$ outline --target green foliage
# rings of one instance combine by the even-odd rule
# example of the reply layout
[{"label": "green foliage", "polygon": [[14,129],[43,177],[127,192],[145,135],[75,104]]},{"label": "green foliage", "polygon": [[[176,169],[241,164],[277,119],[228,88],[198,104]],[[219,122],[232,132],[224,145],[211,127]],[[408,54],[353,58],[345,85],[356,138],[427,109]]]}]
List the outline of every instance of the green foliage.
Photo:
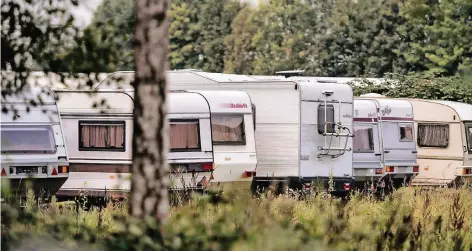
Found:
[{"label": "green foliage", "polygon": [[[296,1],[280,0],[262,1],[257,5],[244,5],[234,0],[219,0],[191,1],[175,0],[169,5],[170,69],[198,68],[206,71],[245,74],[272,74],[277,70],[305,69],[307,74],[321,76],[384,76],[389,73],[406,74],[412,72],[448,76],[471,71],[472,57],[472,6],[469,0],[450,0],[440,1],[418,0],[409,1],[385,0]],[[84,32],[76,62],[84,69],[93,68],[87,65],[93,60],[86,58],[90,52],[98,63],[94,68],[105,71],[133,69],[132,39],[135,14],[135,8],[131,0],[105,0],[97,10],[93,22]],[[64,53],[60,58],[64,59],[64,65],[70,65]]]},{"label": "green foliage", "polygon": [[365,81],[360,85],[354,85],[354,93],[356,96],[367,93],[376,93],[395,98],[413,98],[439,100],[446,100],[462,102],[472,104],[472,84],[471,77],[464,76],[444,77],[439,77],[420,75],[416,74],[404,75],[393,74],[390,79],[386,83],[381,85]]},{"label": "green foliage", "polygon": [[345,0],[337,1],[330,17],[329,31],[319,37],[319,46],[314,52],[318,56],[317,59],[319,65],[316,72],[317,75],[337,76],[382,76],[388,72],[399,71],[405,71],[401,56],[394,52],[403,45],[402,39],[398,34],[397,30],[400,25],[405,22],[405,18],[401,16],[399,12],[400,6],[395,1],[389,0],[363,0],[357,1]]},{"label": "green foliage", "polygon": [[249,7],[241,11],[233,22],[233,32],[226,42],[228,49],[225,64],[225,72],[260,74],[272,74],[276,71],[301,68],[313,73],[317,54],[311,54],[313,47],[317,45],[318,34],[325,33],[327,13],[331,7],[332,3],[326,0],[320,1],[297,1],[275,0],[265,3],[261,2],[258,7],[253,9]]},{"label": "green foliage", "polygon": [[[425,190],[410,188],[403,188],[380,200],[356,193],[351,194],[351,199],[345,202],[321,194],[301,201],[288,196],[273,197],[269,193],[257,199],[243,193],[213,194],[195,197],[187,204],[173,208],[169,222],[160,226],[153,218],[137,219],[126,216],[126,205],[109,205],[105,208],[85,211],[72,205],[58,203],[32,212],[19,212],[7,206],[2,207],[2,250],[13,249],[22,243],[38,236],[58,240],[60,245],[69,248],[79,247],[84,248],[98,247],[102,250],[280,250],[324,250],[469,250],[472,246],[472,218],[466,215],[472,205],[472,196],[468,190],[464,189],[453,190],[449,189]],[[99,225],[100,213],[103,220]]]},{"label": "green foliage", "polygon": [[412,1],[406,1],[402,9],[402,15],[407,18],[408,22],[400,26],[399,31],[405,42],[407,42],[405,47],[399,49],[397,53],[404,56],[409,65],[410,71],[431,73],[437,75],[450,76],[460,72],[472,73],[472,2],[469,0],[414,0]]},{"label": "green foliage", "polygon": [[134,1],[130,0],[104,0],[100,6],[96,10],[95,15],[91,24],[81,32],[79,37],[75,41],[75,46],[71,49],[56,54],[56,58],[60,62],[56,67],[56,71],[75,72],[83,72],[87,73],[94,72],[111,72],[119,70],[134,70],[133,42],[135,19],[136,19]]},{"label": "green foliage", "polygon": [[[231,22],[241,8],[240,2],[233,0],[210,0],[200,1],[194,0],[188,1],[176,0],[169,3],[169,62],[172,69],[197,68],[209,71],[219,72],[223,71],[225,49],[224,40],[231,32]],[[74,61],[81,66],[76,68],[87,70],[91,68],[90,63],[89,54],[93,54],[99,60],[102,67],[94,67],[95,71],[102,71],[109,72],[119,70],[134,70],[133,45],[133,36],[136,12],[133,0],[104,0],[96,11],[93,22],[86,28],[81,38],[77,42],[79,46],[69,54],[61,55],[65,65],[70,65],[68,57],[79,58]],[[100,57],[105,58],[100,61]]]}]

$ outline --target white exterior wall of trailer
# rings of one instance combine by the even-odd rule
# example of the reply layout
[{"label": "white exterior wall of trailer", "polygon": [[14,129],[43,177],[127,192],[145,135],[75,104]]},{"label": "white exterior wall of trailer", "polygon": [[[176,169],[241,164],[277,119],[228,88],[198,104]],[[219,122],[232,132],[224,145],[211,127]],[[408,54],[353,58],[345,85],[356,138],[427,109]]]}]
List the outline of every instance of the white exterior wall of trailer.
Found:
[{"label": "white exterior wall of trailer", "polygon": [[442,104],[446,105],[454,109],[458,115],[461,122],[462,142],[463,146],[464,158],[464,163],[460,166],[456,167],[456,176],[464,177],[468,177],[469,180],[472,176],[472,105],[458,102],[446,101],[432,101]]},{"label": "white exterior wall of trailer", "polygon": [[354,116],[353,161],[353,173],[356,182],[376,181],[381,179],[384,175],[383,153],[382,140],[382,134],[378,114],[377,106],[374,101],[370,100],[354,99]]},{"label": "white exterior wall of trailer", "polygon": [[[81,91],[58,91],[59,97],[60,112],[64,122],[65,131],[71,158],[71,177],[61,189],[58,194],[64,196],[73,196],[82,191],[86,191],[93,196],[103,196],[106,192],[120,196],[129,191],[130,187],[130,169],[132,153],[133,102],[130,93],[113,90],[101,90],[93,94]],[[172,124],[183,124],[190,125],[198,121],[198,141],[191,140],[195,144],[200,145],[194,149],[180,149],[169,153],[168,158],[171,166],[178,165],[191,169],[197,164],[207,164],[213,162],[211,139],[210,118],[208,103],[201,95],[193,93],[178,93],[169,95],[168,108],[168,117]],[[103,126],[121,135],[116,136],[117,144],[110,147],[91,147],[92,142],[81,135],[83,131],[88,129],[90,134],[94,126]],[[200,180],[209,181],[212,170],[200,172],[195,179],[194,173],[179,172],[183,168],[179,168],[178,173],[171,174],[171,184],[176,188],[180,188],[184,185],[190,187],[197,185]],[[93,108],[94,102],[105,100],[107,107],[103,108]],[[187,106],[188,102],[192,103],[192,106]]]},{"label": "white exterior wall of trailer", "polygon": [[417,156],[417,152],[414,133],[414,115],[412,106],[410,102],[403,100],[379,98],[374,100],[378,107],[382,135],[383,159],[385,167],[385,173],[394,179],[404,179],[405,182],[408,182],[419,172],[416,160]]},{"label": "white exterior wall of trailer", "polygon": [[377,109],[380,128],[380,138],[382,155],[382,161],[385,168],[384,172],[391,179],[408,182],[418,173],[418,166],[416,162],[417,152],[414,133],[413,112],[412,106],[409,101],[394,99],[390,99],[383,97],[374,98],[362,96],[355,101],[366,100],[374,102]]},{"label": "white exterior wall of trailer", "polygon": [[[2,112],[1,119],[1,166],[2,177],[10,180],[12,189],[23,194],[25,187],[26,179],[31,178],[33,190],[37,196],[42,195],[53,195],[67,179],[69,175],[69,162],[62,124],[55,98],[55,93],[46,88],[32,87],[28,90],[25,86],[25,90],[17,95],[2,97],[2,107],[11,110],[7,113]],[[30,101],[35,101],[38,105],[32,106]],[[12,111],[13,109],[18,111],[16,116]],[[42,102],[38,102],[41,98]]]},{"label": "white exterior wall of trailer", "polygon": [[448,105],[435,101],[415,99],[403,99],[410,102],[413,107],[417,148],[417,162],[419,166],[419,173],[413,180],[412,185],[419,185],[433,186],[438,185],[448,185],[455,181],[458,167],[464,166],[464,148],[465,144],[463,140],[464,129],[459,115],[453,108]]},{"label": "white exterior wall of trailer", "polygon": [[241,91],[194,91],[204,96],[207,100],[209,104],[211,112],[214,160],[215,166],[213,173],[213,178],[210,182],[210,188],[223,189],[231,188],[249,189],[256,171],[257,159],[255,142],[253,112],[255,113],[257,109],[252,103],[248,94]]},{"label": "white exterior wall of trailer", "polygon": [[[169,85],[171,89],[202,90],[240,90],[248,93],[257,108],[256,117],[256,147],[258,164],[256,177],[258,181],[263,180],[276,180],[290,178],[309,181],[320,179],[327,182],[331,176],[342,189],[344,184],[352,182],[352,141],[347,137],[333,137],[330,146],[329,141],[331,131],[336,133],[352,130],[353,97],[351,88],[347,85],[335,84],[315,84],[311,83],[276,80],[270,81],[258,80],[249,76],[229,74],[208,73],[196,71],[182,71],[172,71],[168,73]],[[324,113],[325,99],[329,119],[342,124],[345,128],[334,126],[334,129],[329,129],[328,135],[323,135],[324,125],[320,125],[318,115],[318,109]],[[338,135],[349,135],[342,132]],[[324,124],[324,120],[320,122]]]}]

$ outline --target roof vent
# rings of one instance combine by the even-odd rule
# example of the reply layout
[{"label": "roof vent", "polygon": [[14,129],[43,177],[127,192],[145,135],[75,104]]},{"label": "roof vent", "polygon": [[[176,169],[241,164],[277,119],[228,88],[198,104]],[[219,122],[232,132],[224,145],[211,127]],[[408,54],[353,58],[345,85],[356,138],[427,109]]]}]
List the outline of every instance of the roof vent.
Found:
[{"label": "roof vent", "polygon": [[375,93],[366,93],[368,94],[363,94],[359,96],[362,97],[381,97],[386,98],[386,96],[381,94]]},{"label": "roof vent", "polygon": [[276,75],[281,75],[285,77],[286,78],[288,78],[294,76],[301,76],[303,75],[305,71],[303,70],[289,70],[287,71],[280,71],[276,72]]}]

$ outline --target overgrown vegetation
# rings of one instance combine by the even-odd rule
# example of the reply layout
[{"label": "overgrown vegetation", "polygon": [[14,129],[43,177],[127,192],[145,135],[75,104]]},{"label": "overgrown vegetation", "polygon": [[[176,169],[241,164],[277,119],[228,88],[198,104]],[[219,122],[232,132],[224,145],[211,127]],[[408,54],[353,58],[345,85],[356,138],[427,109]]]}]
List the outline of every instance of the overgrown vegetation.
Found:
[{"label": "overgrown vegetation", "polygon": [[[252,5],[236,0],[172,0],[169,6],[170,25],[169,30],[169,61],[171,69],[196,68],[211,72],[224,72],[242,74],[273,74],[278,70],[305,69],[308,75],[327,76],[372,76],[381,77],[389,73],[424,73],[442,76],[453,76],[457,74],[470,74],[472,69],[472,3],[468,0],[413,0],[409,1],[391,0],[316,0],[281,0],[259,1]],[[95,39],[90,43],[84,43],[81,48],[93,51],[106,47],[124,46],[122,50],[111,50],[109,71],[133,70],[132,49],[132,38],[135,16],[134,0],[105,0],[97,10],[94,19],[84,34]]]},{"label": "overgrown vegetation", "polygon": [[354,92],[355,96],[368,93],[376,93],[384,95],[388,97],[397,98],[412,98],[438,100],[445,100],[461,102],[472,104],[472,80],[471,76],[437,77],[429,75],[411,74],[406,75],[392,74],[387,76],[388,79],[382,84],[372,82],[365,80],[353,82]]},{"label": "overgrown vegetation", "polygon": [[48,207],[35,207],[36,203],[29,203],[25,210],[20,212],[5,205],[2,208],[2,250],[14,250],[22,243],[34,236],[56,240],[60,248],[94,248],[112,250],[310,250],[316,247],[319,250],[470,250],[472,246],[472,217],[468,216],[472,203],[472,193],[464,189],[421,190],[413,188],[403,188],[381,199],[354,193],[349,201],[342,201],[323,194],[314,195],[304,200],[298,200],[291,196],[274,197],[269,193],[255,199],[244,193],[213,194],[193,197],[188,203],[173,206],[169,222],[160,229],[153,218],[138,220],[128,216],[126,202],[85,211],[73,203],[64,204],[52,202]]}]

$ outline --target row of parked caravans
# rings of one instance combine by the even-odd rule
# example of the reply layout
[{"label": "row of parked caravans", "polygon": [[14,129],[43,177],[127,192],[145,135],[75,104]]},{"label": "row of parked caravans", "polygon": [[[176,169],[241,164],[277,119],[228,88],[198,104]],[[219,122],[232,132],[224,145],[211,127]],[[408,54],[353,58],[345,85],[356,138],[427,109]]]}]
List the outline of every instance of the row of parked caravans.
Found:
[{"label": "row of parked caravans", "polygon": [[[313,78],[296,78],[260,77],[209,73],[188,70],[169,72],[168,79],[170,91],[168,99],[168,117],[170,122],[169,161],[172,168],[171,183],[172,188],[236,185],[249,188],[252,183],[263,185],[275,180],[287,180],[293,184],[300,185],[321,181],[324,186],[334,185],[336,191],[348,191],[353,180],[361,182],[371,181],[375,184],[382,184],[386,181],[408,182],[414,177],[413,184],[424,185],[448,185],[459,177],[472,176],[472,105],[437,101],[388,99],[381,97],[362,97],[354,100],[351,88],[347,85]],[[95,88],[95,94],[75,90],[56,90],[68,153],[70,169],[70,176],[57,195],[69,196],[85,190],[92,195],[102,195],[106,192],[127,192],[130,186],[129,175],[131,157],[133,90],[127,87],[119,89],[112,76],[126,79],[134,76],[129,72],[120,72],[112,75]],[[92,109],[94,103],[106,99],[106,106],[96,109]],[[333,79],[340,83],[344,79]],[[2,135],[4,129],[2,117]]]}]

